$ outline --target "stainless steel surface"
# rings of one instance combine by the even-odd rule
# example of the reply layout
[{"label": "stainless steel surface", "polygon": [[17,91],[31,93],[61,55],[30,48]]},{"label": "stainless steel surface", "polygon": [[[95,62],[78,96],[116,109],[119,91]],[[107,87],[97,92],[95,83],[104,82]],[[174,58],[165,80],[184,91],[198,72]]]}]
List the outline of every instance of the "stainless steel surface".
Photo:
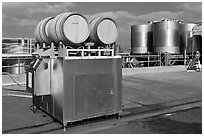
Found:
[{"label": "stainless steel surface", "polygon": [[153,23],[153,47],[154,53],[159,53],[159,52],[163,53],[165,52],[176,53],[180,53],[180,26],[179,22],[170,20],[163,20],[165,21],[161,21]]},{"label": "stainless steel surface", "polygon": [[186,52],[184,51],[188,52],[186,53],[191,52],[192,48],[191,43],[192,45],[192,38],[190,38],[190,33],[197,24],[191,23],[187,23],[189,24],[181,24],[180,28],[181,34],[181,46],[180,44],[181,48],[181,52]]},{"label": "stainless steel surface", "polygon": [[196,52],[197,51],[202,52],[202,36],[200,35],[193,35],[192,40],[192,52]]},{"label": "stainless steel surface", "polygon": [[49,43],[51,40],[48,36],[47,30],[49,28],[47,27],[49,22],[53,19],[55,18],[53,17],[49,17],[44,19],[37,25],[37,26],[34,33],[35,37],[37,41],[37,42],[41,43],[46,42],[44,43]]},{"label": "stainless steel surface", "polygon": [[91,29],[89,40],[93,42],[105,44],[110,44],[114,43],[117,39],[118,35],[117,27],[115,21],[113,19],[106,17],[96,17],[98,18],[93,18],[93,19],[89,21],[90,29]]},{"label": "stainless steel surface", "polygon": [[152,34],[151,25],[149,24],[145,24],[141,25],[137,25],[131,26],[131,54],[144,53],[148,53],[146,52],[151,51],[152,41]]},{"label": "stainless steel surface", "polygon": [[42,60],[40,64],[36,70],[35,72],[34,87],[34,93],[36,96],[49,95],[51,94],[50,89],[50,59],[46,58],[42,59]]},{"label": "stainless steel surface", "polygon": [[[75,85],[76,87],[75,96],[76,104],[75,102],[76,111],[75,116],[76,114],[76,118],[83,118],[92,114],[96,114],[101,112],[105,112],[107,110],[111,111],[114,109],[113,100],[113,91],[112,91],[114,87],[113,80],[113,74],[107,73],[101,73],[99,74],[93,74],[89,75],[89,74],[80,75],[76,75],[76,83],[83,83],[81,84]],[[100,76],[100,81],[99,79]]]},{"label": "stainless steel surface", "polygon": [[202,23],[198,23],[197,26],[196,25],[193,29],[193,35],[202,35]]},{"label": "stainless steel surface", "polygon": [[[120,113],[122,108],[122,75],[121,58],[111,58],[79,59],[64,59],[62,56],[57,58],[53,58],[48,61],[50,64],[50,95],[34,96],[34,103],[36,106],[41,108],[56,119],[63,123],[72,122],[79,120],[101,116],[105,115],[112,114]],[[33,85],[38,84],[43,85],[47,87],[49,83],[39,83],[35,79]],[[36,74],[39,71],[33,72],[34,78],[40,74]],[[38,68],[42,69],[40,64]],[[44,72],[46,70],[40,70]],[[49,78],[46,78],[48,82]],[[44,62],[39,63],[43,64]]]},{"label": "stainless steel surface", "polygon": [[62,58],[60,59],[52,59],[51,62],[51,89],[50,87],[53,104],[52,106],[53,108],[53,113],[52,115],[57,119],[62,122],[63,122],[63,115],[64,111],[63,107],[64,105],[63,100],[65,99],[69,99],[70,96],[66,98],[65,96],[64,98],[64,92],[66,88],[64,88],[64,77],[67,75],[64,75],[63,70],[63,62]]},{"label": "stainless steel surface", "polygon": [[2,72],[7,72],[11,74],[21,74],[25,72],[25,64],[26,60],[22,60],[19,58],[15,58],[11,59],[3,59],[2,62]]},{"label": "stainless steel surface", "polygon": [[179,53],[180,52],[180,48],[178,47],[156,47],[155,49],[154,47],[154,52],[157,53],[163,53],[167,52],[172,53]]},{"label": "stainless steel surface", "polygon": [[33,55],[26,53],[15,53],[13,54],[3,54],[1,55],[3,59],[4,58],[15,57],[31,57]]}]

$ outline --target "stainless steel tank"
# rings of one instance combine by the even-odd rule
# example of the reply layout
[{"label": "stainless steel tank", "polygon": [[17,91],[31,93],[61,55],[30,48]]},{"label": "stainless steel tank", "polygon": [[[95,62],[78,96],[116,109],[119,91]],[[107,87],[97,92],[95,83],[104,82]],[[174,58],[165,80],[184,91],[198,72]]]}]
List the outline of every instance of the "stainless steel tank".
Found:
[{"label": "stainless steel tank", "polygon": [[202,52],[202,24],[198,23],[197,26],[194,27],[193,30],[192,45],[192,52],[196,52],[197,51]]},{"label": "stainless steel tank", "polygon": [[180,53],[180,25],[179,21],[173,20],[168,20],[164,19],[166,20],[155,22],[153,24],[153,47],[154,53],[162,53],[166,52],[173,53]]},{"label": "stainless steel tank", "polygon": [[118,36],[118,33],[116,24],[114,20],[110,18],[106,17],[96,17],[98,18],[94,18],[89,21],[91,31],[90,34],[89,40],[97,43],[107,44],[111,44],[115,42]]},{"label": "stainless steel tank", "polygon": [[25,65],[23,61],[19,61],[18,59],[9,59],[5,61],[1,64],[4,66],[8,66],[2,69],[3,72],[7,72],[11,74],[20,74],[25,72],[25,68],[24,65]]},{"label": "stainless steel tank", "polygon": [[192,52],[196,52],[197,51],[202,52],[202,39],[201,35],[193,35],[192,40]]},{"label": "stainless steel tank", "polygon": [[131,26],[131,54],[144,53],[146,53],[151,50],[152,40],[152,34],[151,25],[149,24],[144,24],[142,25],[135,25]]},{"label": "stainless steel tank", "polygon": [[181,24],[180,27],[181,37],[180,35],[181,39],[181,46],[180,44],[181,48],[180,47],[181,51],[182,52],[186,52],[184,51],[188,52],[186,53],[191,52],[192,49],[191,44],[192,38],[190,38],[190,33],[192,30],[197,24],[193,23],[189,23],[187,24]]},{"label": "stainless steel tank", "polygon": [[48,43],[52,40],[48,37],[48,25],[53,18],[54,20],[54,17],[49,17],[44,19],[39,23],[38,24],[35,30],[34,34],[37,41],[37,42],[41,43],[46,42],[44,43]]},{"label": "stainless steel tank", "polygon": [[[24,66],[26,61],[25,59],[15,58],[7,57],[9,58],[3,59],[2,67],[3,66],[7,66],[3,68],[3,72],[7,72],[11,74],[20,74],[25,72],[25,66]],[[8,43],[9,47],[9,50],[6,52],[9,54],[24,54],[26,53],[25,46],[21,44],[23,43],[18,42],[15,42],[13,43]]]},{"label": "stainless steel tank", "polygon": [[48,24],[48,36],[56,43],[63,41],[63,43],[70,45],[77,44],[79,44],[85,41],[88,37],[90,33],[90,31],[87,19],[82,15],[78,13],[66,12],[68,13],[63,13],[58,15],[49,23]]}]

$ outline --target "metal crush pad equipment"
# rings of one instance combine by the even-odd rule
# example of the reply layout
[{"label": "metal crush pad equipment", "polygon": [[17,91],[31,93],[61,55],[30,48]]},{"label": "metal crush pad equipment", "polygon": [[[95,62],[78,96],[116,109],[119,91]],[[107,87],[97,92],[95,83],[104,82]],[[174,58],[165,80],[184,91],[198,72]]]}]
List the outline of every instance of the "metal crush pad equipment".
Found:
[{"label": "metal crush pad equipment", "polygon": [[36,55],[35,60],[31,63],[30,67],[27,71],[27,90],[33,93],[33,109],[40,109],[58,121],[63,125],[64,129],[67,124],[86,119],[109,115],[115,115],[119,118],[122,111],[122,61],[121,56],[114,54],[114,43],[103,46],[97,46],[97,43],[93,42],[89,42],[83,43],[85,46],[77,47],[70,47],[62,42],[58,44],[51,42],[50,45],[42,45],[50,48],[46,49],[42,48],[32,55]]},{"label": "metal crush pad equipment", "polygon": [[[82,56],[68,57],[70,56],[63,57],[49,56],[49,58],[41,56],[32,64],[30,68],[27,72],[27,90],[33,92],[33,104],[39,109],[41,109],[62,123],[66,127],[66,123],[100,116],[114,114],[119,115],[121,111],[122,99],[122,93],[121,89],[122,81],[121,61],[121,57],[117,56],[88,56],[80,57]],[[103,50],[99,48],[98,52],[108,51],[108,49]],[[110,52],[113,52],[113,49],[109,49]],[[68,48],[64,50],[71,51]],[[88,51],[88,49],[84,51]],[[96,51],[97,49],[93,50]]]}]

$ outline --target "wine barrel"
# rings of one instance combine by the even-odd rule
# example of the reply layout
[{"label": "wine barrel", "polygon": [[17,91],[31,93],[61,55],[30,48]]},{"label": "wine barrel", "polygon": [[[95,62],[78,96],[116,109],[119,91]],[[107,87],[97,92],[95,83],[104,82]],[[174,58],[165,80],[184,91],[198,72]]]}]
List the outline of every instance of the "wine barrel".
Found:
[{"label": "wine barrel", "polygon": [[48,27],[47,31],[50,39],[56,43],[58,43],[61,41],[65,44],[71,45],[75,44],[75,45],[83,42],[87,39],[90,33],[90,31],[87,19],[82,15],[78,13],[68,12],[67,13],[63,13],[58,15],[49,23],[48,22]]},{"label": "wine barrel", "polygon": [[52,40],[48,37],[48,31],[47,33],[48,25],[53,18],[54,20],[54,17],[50,17],[46,18],[41,21],[40,20],[40,24],[39,22],[35,30],[34,34],[37,41],[37,42],[41,43],[46,42],[44,43],[48,43]]},{"label": "wine barrel", "polygon": [[90,38],[89,36],[90,41],[92,41],[98,43],[107,44],[111,44],[115,42],[118,36],[118,33],[116,24],[114,20],[110,18],[106,17],[96,17],[98,18],[94,18],[89,22],[91,31],[90,34]]}]

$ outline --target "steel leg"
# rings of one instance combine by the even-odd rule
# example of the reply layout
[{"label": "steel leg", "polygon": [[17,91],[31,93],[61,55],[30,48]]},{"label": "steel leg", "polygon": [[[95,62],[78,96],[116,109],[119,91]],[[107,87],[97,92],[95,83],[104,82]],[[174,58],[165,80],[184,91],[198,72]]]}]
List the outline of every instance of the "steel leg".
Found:
[{"label": "steel leg", "polygon": [[35,113],[37,110],[37,108],[34,104],[33,106],[33,112]]},{"label": "steel leg", "polygon": [[63,130],[66,131],[66,125],[68,124],[64,123],[63,124]]},{"label": "steel leg", "polygon": [[116,114],[118,120],[119,119],[121,118],[119,113]]},{"label": "steel leg", "polygon": [[38,110],[36,106],[35,105],[31,105],[30,108],[33,112],[34,113]]}]

